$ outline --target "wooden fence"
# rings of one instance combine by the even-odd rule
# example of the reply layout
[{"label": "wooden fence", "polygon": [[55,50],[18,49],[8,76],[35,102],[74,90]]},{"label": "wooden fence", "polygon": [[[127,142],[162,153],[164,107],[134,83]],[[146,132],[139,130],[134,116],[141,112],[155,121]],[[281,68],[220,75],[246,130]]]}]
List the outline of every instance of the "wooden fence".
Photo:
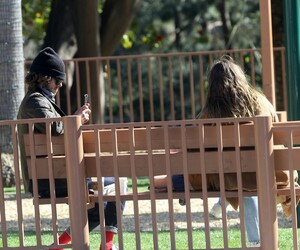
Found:
[{"label": "wooden fence", "polygon": [[[93,123],[140,121],[162,121],[194,118],[200,111],[205,99],[207,81],[206,74],[211,64],[221,56],[227,54],[233,57],[244,69],[249,78],[250,83],[260,89],[263,89],[261,66],[261,49],[240,49],[236,50],[204,51],[158,54],[128,55],[120,56],[89,58],[76,58],[65,61],[68,76],[65,86],[57,97],[57,102],[68,115],[72,114],[77,108],[83,104],[83,95],[88,92],[93,109],[93,114],[98,114],[100,119]],[[285,73],[285,51],[283,47],[274,48],[276,95],[277,111],[287,110],[287,99]],[[26,69],[30,64],[30,60],[26,64]],[[83,86],[80,86],[80,82],[84,82]]]},{"label": "wooden fence", "polygon": [[[280,190],[279,194],[290,197],[286,204],[291,207],[289,220],[283,217],[283,210],[275,204],[276,194],[274,170],[287,170],[290,180],[294,178],[293,169],[299,170],[299,145],[300,125],[299,121],[274,123],[264,117],[257,118],[232,119],[237,136],[241,136],[241,141],[223,132],[222,124],[230,122],[230,118],[214,120],[220,133],[206,135],[202,129],[204,124],[211,122],[207,120],[186,120],[176,121],[86,125],[80,126],[80,118],[70,116],[60,119],[65,123],[66,133],[63,144],[59,144],[59,150],[64,150],[64,155],[58,152],[55,143],[51,138],[51,133],[47,133],[44,142],[47,157],[44,162],[49,168],[41,174],[58,174],[54,170],[65,166],[65,172],[69,181],[69,188],[77,188],[83,184],[85,177],[82,171],[85,163],[90,167],[86,174],[96,175],[101,184],[101,176],[113,175],[117,178],[130,173],[130,194],[124,195],[116,190],[116,200],[125,199],[128,205],[123,216],[120,216],[120,207],[117,207],[119,234],[116,243],[122,249],[248,249],[248,244],[246,238],[243,219],[243,205],[239,213],[230,211],[239,223],[233,228],[224,215],[218,224],[215,219],[209,216],[209,197],[241,197],[246,194],[238,188],[234,193],[226,191],[221,184],[221,191],[210,194],[204,190],[203,194],[195,193],[187,189],[185,193],[155,193],[154,189],[146,190],[147,194],[137,186],[138,176],[142,174],[149,177],[149,186],[154,175],[164,173],[163,171],[182,171],[187,181],[187,171],[200,171],[194,164],[192,169],[188,170],[189,156],[185,153],[191,142],[199,143],[200,151],[191,152],[199,161],[201,167],[204,163],[204,169],[216,169],[221,175],[236,168],[238,173],[257,170],[260,226],[261,232],[261,247],[251,248],[268,250],[278,245],[280,249],[299,249],[297,226],[296,203],[295,194],[300,192],[292,184],[291,188]],[[0,199],[5,202],[0,203],[1,229],[1,249],[45,249],[53,242],[57,242],[57,234],[70,223],[74,234],[74,242],[64,247],[81,250],[91,248],[84,215],[86,199],[85,192],[71,192],[69,197],[70,211],[62,209],[63,204],[59,204],[52,195],[49,205],[39,205],[39,200],[23,193],[19,170],[18,125],[24,123],[32,127],[35,122],[45,122],[48,126],[54,119],[33,120],[0,121],[0,127],[10,127],[14,167],[16,178],[16,190],[10,193],[4,192],[2,178],[0,180]],[[135,167],[144,165],[138,159],[143,152],[134,153],[134,141],[139,139],[135,133],[145,130],[144,139],[136,146],[151,149],[156,145],[166,145],[168,149],[181,144],[182,164],[166,152],[159,162],[168,166],[165,170],[161,169],[153,153],[144,156],[145,169]],[[207,151],[203,149],[206,136],[221,137],[217,141],[218,151],[209,153],[215,153],[217,157],[202,158]],[[236,145],[242,145],[246,142],[253,144],[254,158],[242,157],[252,151],[241,151],[238,146],[233,154],[222,149],[221,145],[226,146],[230,141]],[[30,155],[33,163],[30,167],[39,169],[46,166],[37,164],[41,160],[41,156],[33,156],[38,152],[42,152],[40,145],[33,146],[37,141],[31,133]],[[158,128],[163,132],[172,127],[182,132],[173,136],[152,134],[151,130]],[[243,135],[243,124],[254,121],[252,132]],[[197,126],[198,136],[191,136],[183,131],[190,131],[191,126]],[[178,211],[178,200],[182,196],[188,202]],[[130,132],[125,134],[129,140],[129,146],[119,132],[127,128]],[[102,217],[99,228],[94,231],[104,234],[104,222]],[[238,164],[232,168],[227,160],[228,154],[235,158],[230,161]],[[110,198],[100,195],[95,200],[101,202]],[[184,214],[184,221],[176,221],[180,213]],[[89,140],[84,135],[87,131],[91,136]],[[103,215],[103,206],[99,205],[100,213]],[[98,185],[98,194],[100,194],[102,185]],[[129,173],[121,169],[126,165]],[[146,233],[152,236],[144,240]],[[99,241],[94,248],[98,249],[100,242],[100,236]],[[99,133],[103,132],[106,137],[102,138]],[[48,230],[51,237],[44,236]],[[160,203],[161,199],[166,199],[166,203]],[[90,145],[84,146],[87,139]],[[208,140],[209,145],[215,142]],[[107,164],[113,167],[108,170]],[[130,151],[122,151],[127,147]],[[108,155],[107,150],[113,150]],[[132,233],[132,237],[125,234]],[[123,162],[122,157],[128,160]],[[113,143],[110,147],[109,140]],[[181,140],[179,144],[175,140]]]}]

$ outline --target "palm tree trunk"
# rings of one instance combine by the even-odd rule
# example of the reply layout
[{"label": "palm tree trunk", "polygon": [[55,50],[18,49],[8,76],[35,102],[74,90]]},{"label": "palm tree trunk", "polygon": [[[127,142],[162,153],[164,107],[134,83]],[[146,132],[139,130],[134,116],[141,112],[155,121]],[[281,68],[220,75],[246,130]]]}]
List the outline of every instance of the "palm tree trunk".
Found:
[{"label": "palm tree trunk", "polygon": [[[0,81],[0,120],[16,119],[19,105],[24,95],[24,60],[23,49],[22,26],[21,0],[2,0],[0,3],[0,14],[1,18],[0,25],[0,70],[1,74]],[[2,149],[2,152],[11,152],[11,142],[6,138],[10,138],[10,129],[1,127],[0,130],[0,145]]]}]

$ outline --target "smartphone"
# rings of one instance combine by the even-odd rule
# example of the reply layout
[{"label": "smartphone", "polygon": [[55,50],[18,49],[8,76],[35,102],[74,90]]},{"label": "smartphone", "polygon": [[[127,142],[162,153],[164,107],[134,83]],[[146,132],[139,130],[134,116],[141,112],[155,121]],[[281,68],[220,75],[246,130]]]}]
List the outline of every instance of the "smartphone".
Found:
[{"label": "smartphone", "polygon": [[84,104],[87,104],[88,102],[88,94],[85,94],[84,97]]}]

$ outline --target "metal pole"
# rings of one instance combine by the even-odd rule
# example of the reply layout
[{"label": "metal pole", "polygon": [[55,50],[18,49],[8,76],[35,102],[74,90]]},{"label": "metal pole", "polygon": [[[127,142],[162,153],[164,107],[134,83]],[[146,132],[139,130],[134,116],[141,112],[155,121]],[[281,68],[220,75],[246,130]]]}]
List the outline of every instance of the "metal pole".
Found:
[{"label": "metal pole", "polygon": [[299,120],[300,118],[300,81],[300,25],[300,13],[299,9],[300,7],[299,0],[291,0],[287,1],[284,1],[284,14],[285,36],[286,58],[286,66],[287,79],[288,101],[288,116],[289,120]]},{"label": "metal pole", "polygon": [[[284,16],[285,36],[286,58],[286,71],[287,77],[288,111],[288,120],[300,120],[300,70],[300,0],[285,0],[284,3]],[[297,210],[297,224],[299,228],[300,222],[300,208],[298,205]],[[297,174],[300,174],[299,170]]]}]

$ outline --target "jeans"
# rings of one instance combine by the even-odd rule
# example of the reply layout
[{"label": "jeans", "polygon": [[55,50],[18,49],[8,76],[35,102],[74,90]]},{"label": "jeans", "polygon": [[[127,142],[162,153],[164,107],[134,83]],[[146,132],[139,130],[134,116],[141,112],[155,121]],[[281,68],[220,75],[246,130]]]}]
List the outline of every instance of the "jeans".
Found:
[{"label": "jeans", "polygon": [[[244,206],[244,221],[248,238],[248,241],[251,242],[255,243],[260,241],[259,223],[258,204],[258,200],[256,196],[247,197],[249,196],[243,198]],[[221,198],[219,198],[218,202],[221,206]]]},{"label": "jeans", "polygon": [[[243,198],[244,206],[244,220],[247,234],[249,243],[250,242],[254,242],[255,243],[260,241],[259,223],[258,204],[258,200],[256,196],[253,196],[249,197],[245,197]],[[173,185],[174,191],[181,192],[179,191],[184,191],[184,180],[183,175],[173,175],[172,178]],[[221,205],[221,200],[219,197],[218,203]]]},{"label": "jeans", "polygon": [[175,192],[184,192],[184,176],[182,175],[172,175],[172,179],[173,189]]},{"label": "jeans", "polygon": [[[116,203],[114,202],[104,202],[104,206],[105,210],[104,212],[105,216],[105,225],[106,231],[110,231],[116,233],[118,232],[117,225],[117,218]],[[95,202],[95,206],[92,208],[88,209],[88,218],[89,232],[90,232],[97,227],[100,223],[99,204]],[[111,184],[115,182],[114,177],[105,177],[104,182],[104,186],[110,185]],[[121,201],[121,210],[123,214],[123,212],[125,208],[125,201]],[[70,227],[68,227],[66,231],[70,236]]]},{"label": "jeans", "polygon": [[258,205],[258,199],[255,195],[250,197],[245,197],[243,198],[244,206],[244,220],[249,242],[259,242],[260,240],[259,224]]}]

